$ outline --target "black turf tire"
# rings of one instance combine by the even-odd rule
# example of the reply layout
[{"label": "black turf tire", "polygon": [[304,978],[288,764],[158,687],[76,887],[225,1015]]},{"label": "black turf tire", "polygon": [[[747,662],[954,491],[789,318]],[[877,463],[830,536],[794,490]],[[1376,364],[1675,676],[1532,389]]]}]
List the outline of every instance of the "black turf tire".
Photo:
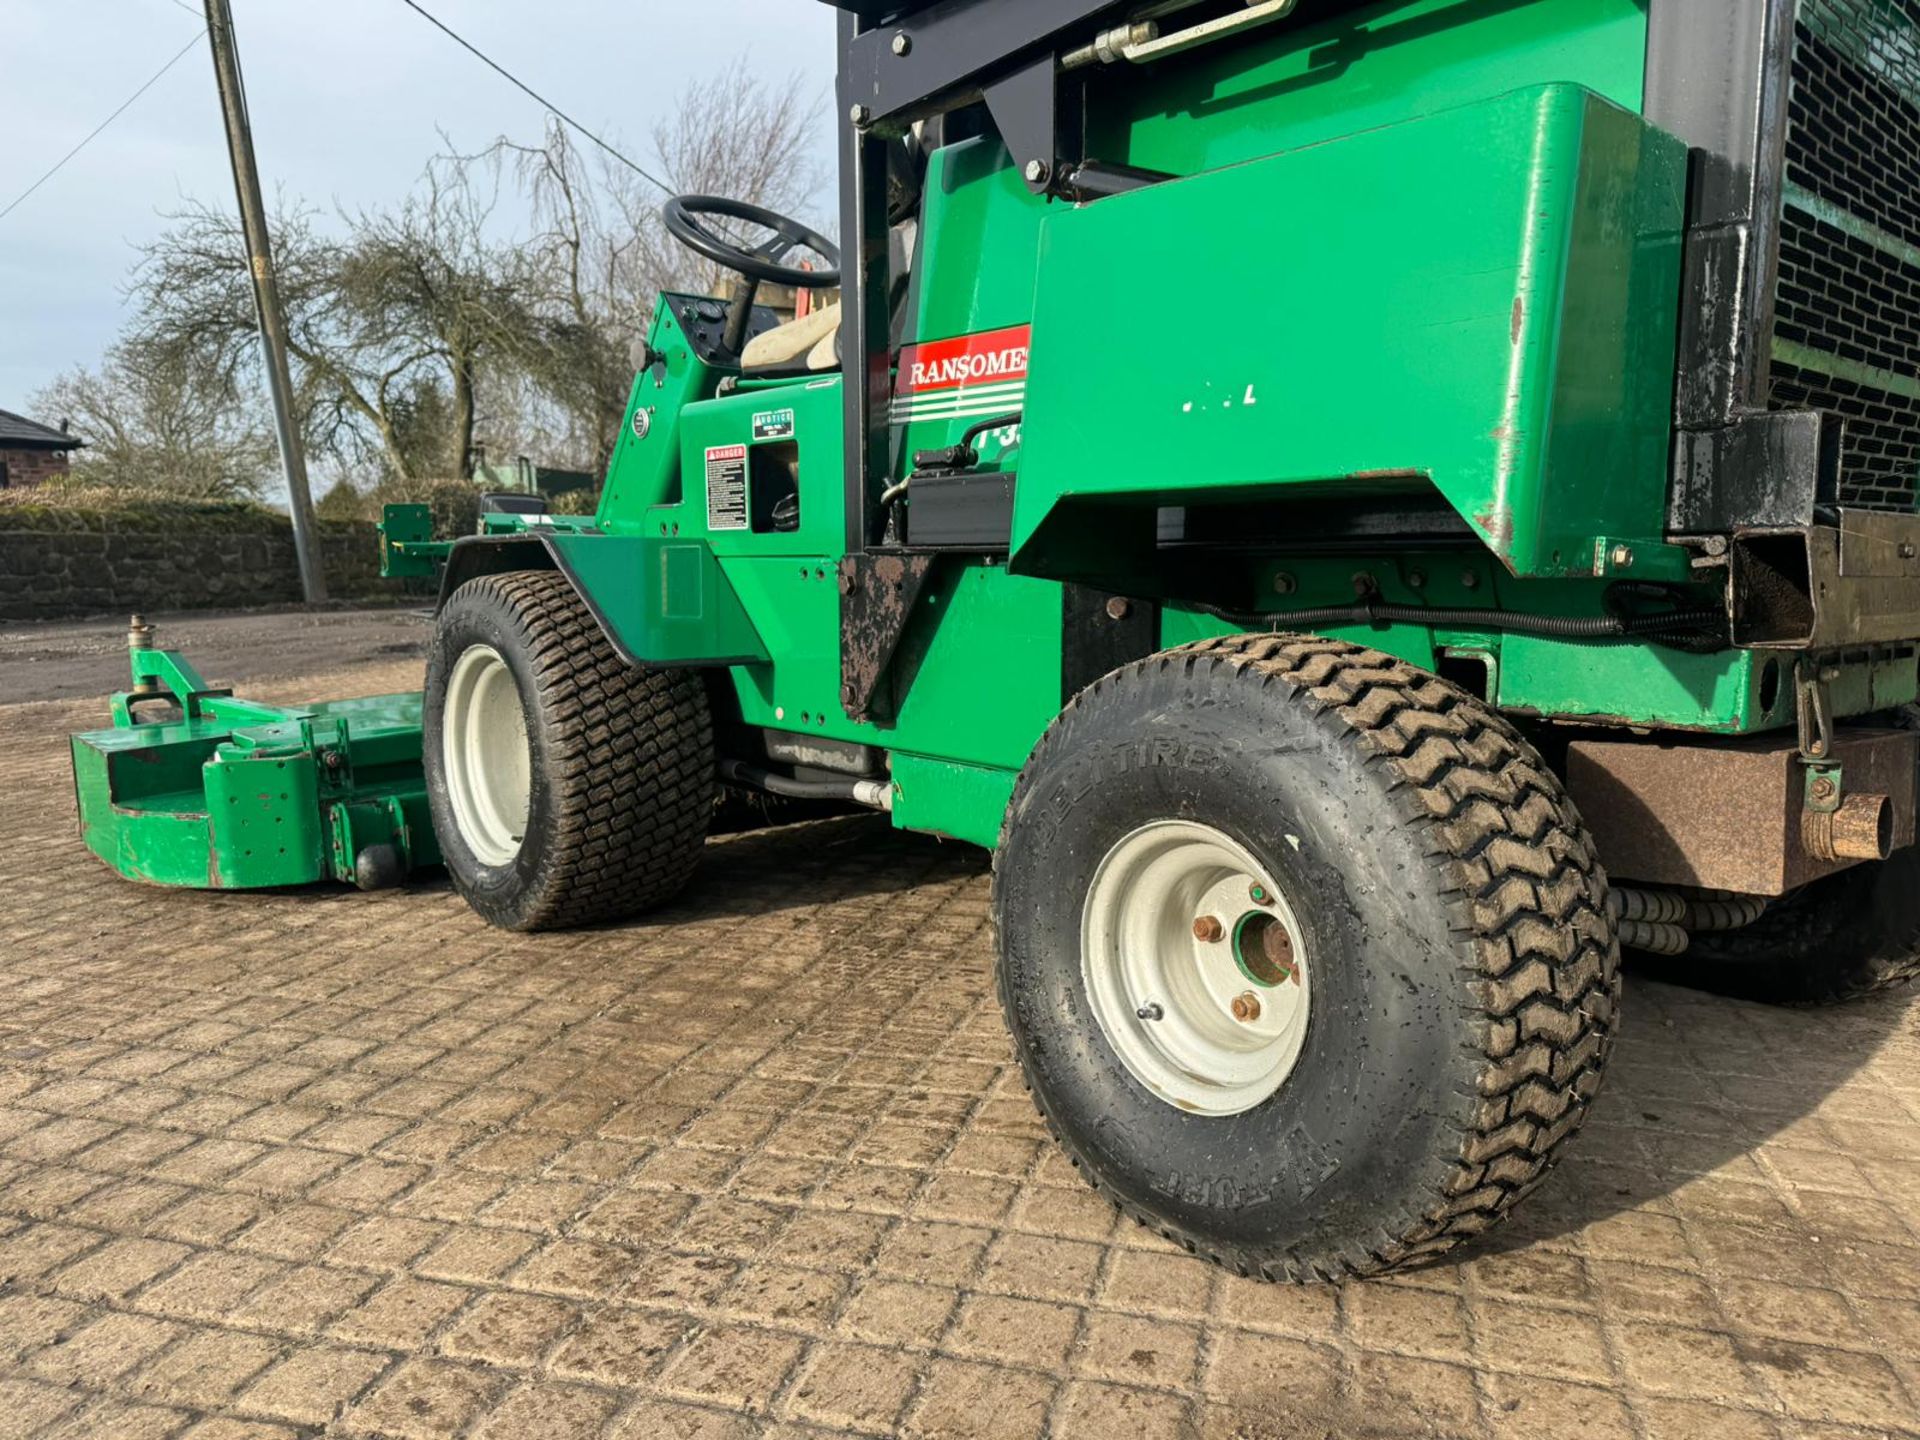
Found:
[{"label": "black turf tire", "polygon": [[1920,976],[1920,847],[1907,847],[1883,862],[1858,865],[1808,885],[1776,903],[1756,924],[1734,931],[1697,933],[1684,957],[1648,961],[1648,976],[1764,1003],[1810,1006],[1847,1002],[1906,987]]},{"label": "black turf tire", "polygon": [[[681,890],[700,859],[716,793],[714,741],[705,688],[699,676],[686,670],[642,670],[621,660],[563,575],[549,571],[521,571],[478,578],[458,588],[441,612],[428,656],[424,722],[425,776],[437,837],[454,886],[489,924],[516,931],[568,928],[624,918],[665,903]],[[467,647],[493,645],[510,668],[520,693],[531,750],[531,797],[527,833],[514,860],[494,867],[480,861],[460,835],[448,794],[442,747],[446,689],[455,661]]]},{"label": "black turf tire", "polygon": [[[1613,1043],[1619,994],[1618,944],[1592,842],[1558,781],[1511,726],[1460,689],[1388,655],[1328,639],[1273,635],[1227,637],[1163,654],[1113,673],[1081,694],[1048,731],[1019,778],[996,855],[994,908],[999,934],[998,994],[1040,1114],[1091,1183],[1129,1215],[1197,1253],[1243,1274],[1293,1281],[1367,1276],[1444,1252],[1495,1224],[1543,1179],[1589,1111]],[[1312,958],[1313,1008],[1299,1065],[1274,1096],[1236,1117],[1187,1114],[1147,1092],[1121,1063],[1090,1011],[1079,962],[1082,908],[1096,866],[1123,835],[1159,819],[1200,819],[1246,846],[1295,902]]]}]

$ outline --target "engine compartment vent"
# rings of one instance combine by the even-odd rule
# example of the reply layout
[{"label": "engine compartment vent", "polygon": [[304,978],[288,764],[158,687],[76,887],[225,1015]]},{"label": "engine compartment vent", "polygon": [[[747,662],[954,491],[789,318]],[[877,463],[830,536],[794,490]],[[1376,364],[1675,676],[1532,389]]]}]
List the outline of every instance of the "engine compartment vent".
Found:
[{"label": "engine compartment vent", "polygon": [[1795,34],[1770,391],[1772,409],[1823,409],[1845,418],[1838,502],[1883,511],[1913,512],[1920,489],[1920,0],[1801,0]]}]

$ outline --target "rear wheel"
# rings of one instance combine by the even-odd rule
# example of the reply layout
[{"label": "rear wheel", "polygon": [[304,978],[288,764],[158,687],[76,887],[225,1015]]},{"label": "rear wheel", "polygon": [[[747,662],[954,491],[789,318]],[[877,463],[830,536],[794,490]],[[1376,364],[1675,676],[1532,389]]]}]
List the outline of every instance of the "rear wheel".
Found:
[{"label": "rear wheel", "polygon": [[677,895],[700,858],[715,793],[712,729],[703,684],[692,672],[638,670],[616,654],[565,578],[547,570],[482,577],[461,587],[442,610],[428,657],[423,760],[436,834],[455,887],[488,922],[517,931],[596,923],[636,913]]},{"label": "rear wheel", "polygon": [[1604,877],[1574,807],[1528,745],[1495,714],[1457,688],[1382,653],[1307,637],[1237,636],[1162,655],[1107,676],[1070,705],[1035,751],[1016,788],[995,865],[1000,994],[1022,1066],[1045,1120],[1092,1183],[1132,1216],[1221,1264],[1273,1280],[1369,1275],[1445,1250],[1494,1224],[1543,1178],[1588,1112],[1612,1044],[1618,995],[1618,954]]}]

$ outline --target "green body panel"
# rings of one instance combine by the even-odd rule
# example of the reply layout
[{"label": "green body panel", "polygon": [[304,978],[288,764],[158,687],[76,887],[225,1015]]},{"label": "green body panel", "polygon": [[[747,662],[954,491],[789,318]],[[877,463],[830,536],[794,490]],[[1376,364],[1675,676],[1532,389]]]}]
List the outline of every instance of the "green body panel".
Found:
[{"label": "green body panel", "polygon": [[[1013,542],[1015,569],[1155,587],[1154,506],[1266,499],[1282,506],[1301,492],[1360,508],[1430,482],[1517,576],[1603,575],[1612,545],[1627,541],[1643,574],[1663,548],[1686,150],[1677,142],[1576,86],[1538,88],[1053,214],[1041,232],[1032,364]],[[1166,307],[1193,272],[1230,294],[1258,294],[1253,323],[1219,325],[1177,365],[1142,365],[1137,316],[1125,309],[1086,305],[1084,296],[1132,289],[1147,305]],[[1408,229],[1407,215],[1446,216],[1446,223]],[[1195,215],[1236,216],[1233,223],[1195,227]],[[1133,497],[1138,508],[1115,510],[1110,497]]]},{"label": "green body panel", "polygon": [[647,339],[650,350],[660,359],[637,375],[609,467],[596,523],[607,534],[640,534],[648,526],[654,507],[673,505],[681,500],[681,431],[692,403],[711,397],[718,377],[697,356],[669,303],[679,296],[662,295]]},{"label": "green body panel", "polygon": [[[1636,0],[1539,0],[1523,7],[1416,1],[1364,6],[1221,53],[1230,63],[1144,73],[1095,119],[1099,154],[1189,177],[1078,208],[1033,197],[995,139],[965,139],[931,155],[903,340],[932,341],[1032,324],[1031,369],[1021,425],[981,440],[982,467],[1018,472],[1012,561],[951,556],[938,559],[891,669],[884,724],[855,722],[842,710],[837,575],[845,531],[840,377],[736,381],[700,362],[665,299],[648,334],[657,361],[638,376],[593,533],[570,539],[567,562],[614,634],[642,661],[723,667],[745,724],[883,746],[895,767],[895,823],[991,844],[1014,776],[1062,705],[1062,579],[1164,598],[1165,645],[1241,628],[1182,601],[1198,597],[1270,614],[1352,601],[1356,571],[1372,572],[1387,603],[1601,616],[1613,580],[1689,580],[1686,554],[1663,543],[1686,150],[1638,119],[1646,18]],[[1429,666],[1484,665],[1492,698],[1514,712],[1602,723],[1739,733],[1790,723],[1790,693],[1754,657],[1405,624],[1331,630]],[[1438,495],[1480,536],[1480,550],[1309,558],[1277,546],[1216,562],[1218,593],[1191,598],[1153,561],[1154,516],[1161,505],[1344,503],[1356,510]],[[728,637],[659,633],[658,577],[614,551],[615,538],[706,547],[718,578],[700,585],[739,607]],[[891,481],[905,476],[913,450],[951,443],[992,408],[985,399],[936,420],[896,418]],[[746,450],[744,516],[713,501],[731,446]],[[782,532],[767,524],[769,491],[798,485],[798,525]],[[736,664],[749,631],[761,649]]]},{"label": "green body panel", "polygon": [[932,157],[926,184],[923,249],[917,262],[921,277],[914,338],[930,340],[991,330],[1024,323],[1032,317],[1034,302],[1033,256],[1037,253],[1040,230],[1052,208],[1032,195],[997,140],[975,139],[944,148]]},{"label": "green body panel", "polygon": [[[1741,734],[1792,725],[1791,658],[1738,650],[1706,655],[1632,642],[1561,639],[1440,626],[1382,624],[1314,627],[1315,632],[1379,648],[1430,670],[1453,658],[1484,659],[1491,669],[1490,697],[1510,712],[1588,723]],[[1408,552],[1392,556],[1362,555],[1288,563],[1261,574],[1266,589],[1283,573],[1302,590],[1325,593],[1364,574],[1386,604],[1472,609],[1492,602],[1509,609],[1530,605],[1543,613],[1572,616],[1601,615],[1598,594],[1589,582],[1516,581],[1489,559],[1465,564],[1457,552]],[[1849,659],[1838,667],[1849,680],[1835,688],[1836,714],[1862,714],[1911,702],[1917,695],[1912,664]],[[1165,613],[1163,642],[1171,646],[1240,631],[1242,627],[1208,614],[1174,608]]]},{"label": "green body panel", "polygon": [[[249,889],[355,879],[355,860],[368,845],[392,844],[403,867],[438,863],[440,857],[429,819],[421,763],[421,698],[417,693],[281,708],[240,701],[210,688],[176,651],[132,651],[135,690],[113,696],[114,726],[70,737],[81,836],[93,852],[126,877],[163,885],[216,889]],[[143,706],[159,697],[173,697],[183,715],[176,721],[141,721]]]},{"label": "green body panel", "polygon": [[[840,381],[836,376],[751,389],[691,406],[680,422],[679,470],[685,478],[677,501],[652,507],[642,523],[647,532],[704,538],[724,563],[739,557],[804,557],[818,559],[841,553],[844,522],[840,444],[843,428]],[[746,524],[742,529],[712,526],[708,453],[745,447]],[[775,530],[762,487],[792,483],[783,461],[790,454],[798,459],[800,504],[797,530]],[[791,413],[794,439],[754,440],[754,417]],[[602,520],[605,529],[619,523]]]},{"label": "green body panel", "polygon": [[157,884],[206,887],[213,870],[209,822],[200,769],[219,741],[214,734],[195,734],[195,726],[155,726],[144,736],[118,729],[71,736],[70,745],[82,839],[94,853],[124,876]]},{"label": "green body panel", "polygon": [[887,747],[896,752],[1016,770],[1060,707],[1060,601],[1058,585],[1008,576],[1003,567],[982,562],[953,562],[937,569],[902,640],[894,688],[898,714],[885,727],[853,721],[840,706],[839,597],[832,563],[741,558],[723,564],[750,611],[758,616],[773,662],[729,670],[742,718],[747,724]]},{"label": "green body panel", "polygon": [[1471,0],[1393,0],[1345,7],[1320,23],[1283,25],[1241,49],[1231,66],[1173,70],[1156,84],[1128,87],[1118,108],[1095,115],[1092,150],[1140,166],[1187,176],[1392,124],[1547,81],[1580,85],[1620,107],[1637,113],[1642,107],[1647,35],[1646,0],[1537,0],[1521,4],[1489,4]]},{"label": "green body panel", "polygon": [[1001,822],[1009,804],[1017,777],[1016,771],[955,764],[916,756],[898,755],[892,766],[894,823],[901,828],[939,835],[991,848],[997,845]]},{"label": "green body panel", "polygon": [[203,771],[211,845],[210,886],[232,889],[225,877],[235,877],[233,886],[262,887],[308,883],[324,875],[327,859],[319,800],[319,768],[310,756],[276,746],[263,753],[249,753],[236,744],[223,745]]}]

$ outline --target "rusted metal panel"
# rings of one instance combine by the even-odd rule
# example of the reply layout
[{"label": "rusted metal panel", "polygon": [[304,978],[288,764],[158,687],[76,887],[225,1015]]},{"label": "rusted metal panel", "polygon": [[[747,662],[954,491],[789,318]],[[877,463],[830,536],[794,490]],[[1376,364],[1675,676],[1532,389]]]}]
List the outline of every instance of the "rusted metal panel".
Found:
[{"label": "rusted metal panel", "polygon": [[[1809,881],[1845,868],[1848,862],[1821,862],[1806,852],[1801,836],[1806,784],[1792,736],[1766,736],[1735,744],[1601,739],[1575,741],[1569,748],[1565,777],[1611,877],[1643,884],[1696,886],[1759,895],[1781,895]],[[1893,848],[1914,844],[1920,733],[1885,730],[1841,731],[1834,754],[1849,795],[1885,794],[1893,813]]]},{"label": "rusted metal panel", "polygon": [[933,555],[867,554],[846,555],[840,562],[842,678],[842,706],[848,715],[857,720],[882,721],[891,718],[891,697],[886,682],[893,658],[933,566]]},{"label": "rusted metal panel", "polygon": [[1839,545],[1838,572],[1842,578],[1895,578],[1920,579],[1920,516],[1883,513],[1844,508],[1838,512]]},{"label": "rusted metal panel", "polygon": [[1817,649],[1920,638],[1920,516],[1892,515],[1849,509],[1839,511],[1839,524],[1778,531],[1741,531],[1731,542],[1729,603],[1734,643],[1758,648]]}]

